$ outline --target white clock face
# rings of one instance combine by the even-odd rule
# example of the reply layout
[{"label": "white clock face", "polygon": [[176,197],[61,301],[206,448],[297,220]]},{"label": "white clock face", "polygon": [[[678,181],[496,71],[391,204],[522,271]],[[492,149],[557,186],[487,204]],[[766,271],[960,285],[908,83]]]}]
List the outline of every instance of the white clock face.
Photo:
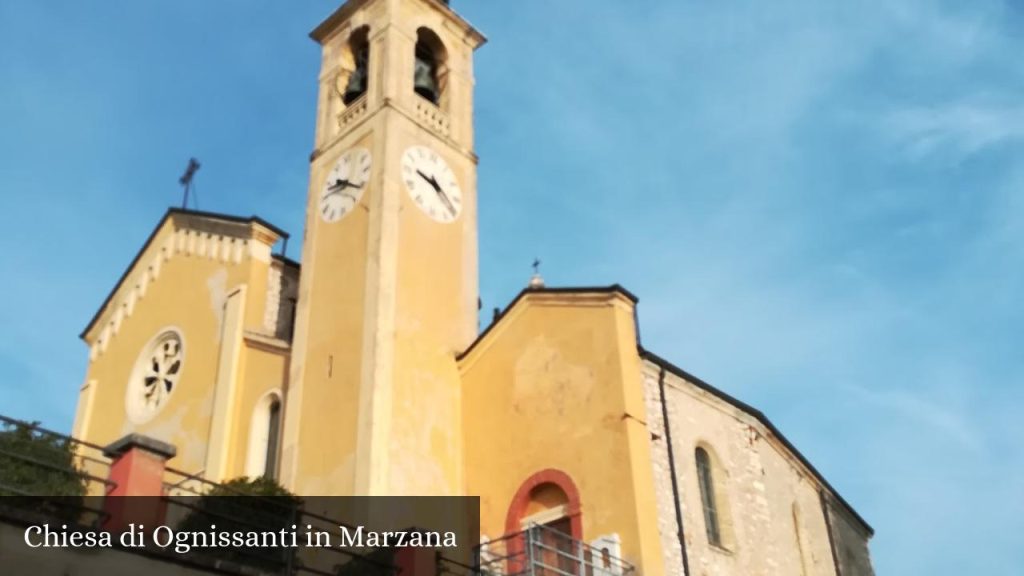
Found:
[{"label": "white clock face", "polygon": [[402,178],[414,204],[432,219],[439,222],[454,222],[459,216],[462,209],[462,194],[455,175],[440,154],[424,146],[412,146],[404,152],[401,164]]},{"label": "white clock face", "polygon": [[347,151],[340,156],[324,182],[320,195],[318,211],[325,222],[335,222],[351,213],[362,197],[369,179],[371,164],[371,155],[368,149],[362,148],[354,148]]}]

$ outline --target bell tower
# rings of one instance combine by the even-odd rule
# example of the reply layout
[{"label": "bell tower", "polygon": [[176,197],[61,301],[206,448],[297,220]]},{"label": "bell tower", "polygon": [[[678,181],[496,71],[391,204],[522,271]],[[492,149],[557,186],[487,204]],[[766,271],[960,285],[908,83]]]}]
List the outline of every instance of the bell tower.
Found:
[{"label": "bell tower", "polygon": [[282,478],[287,487],[302,495],[401,495],[461,493],[461,425],[459,377],[454,358],[476,338],[478,298],[476,162],[472,127],[473,51],[486,40],[442,0],[349,0],[310,34],[322,47],[315,145],[311,160],[302,263],[282,455]]}]

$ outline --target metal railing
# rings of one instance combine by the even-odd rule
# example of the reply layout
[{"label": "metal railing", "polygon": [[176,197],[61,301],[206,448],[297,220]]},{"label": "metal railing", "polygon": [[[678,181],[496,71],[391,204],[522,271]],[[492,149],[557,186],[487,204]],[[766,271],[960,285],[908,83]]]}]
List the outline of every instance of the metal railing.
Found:
[{"label": "metal railing", "polygon": [[[341,525],[356,528],[341,521],[305,510],[302,497],[274,495],[261,496],[240,491],[227,484],[216,483],[196,474],[190,474],[171,468],[166,468],[163,486],[166,505],[165,523],[189,529],[203,529],[214,523],[221,530],[256,532],[298,531],[297,538],[304,538],[307,532],[336,532]],[[307,574],[318,576],[396,576],[399,568],[393,564],[392,551],[387,549],[355,551],[337,546],[312,547],[300,546],[256,550],[236,549],[214,552],[222,558],[237,564],[254,566],[274,574]]]},{"label": "metal railing", "polygon": [[472,574],[483,576],[635,576],[637,572],[634,566],[620,558],[611,555],[609,550],[596,548],[574,539],[568,534],[547,526],[534,525],[523,532],[507,535],[499,539],[482,543],[478,549],[476,565]]}]

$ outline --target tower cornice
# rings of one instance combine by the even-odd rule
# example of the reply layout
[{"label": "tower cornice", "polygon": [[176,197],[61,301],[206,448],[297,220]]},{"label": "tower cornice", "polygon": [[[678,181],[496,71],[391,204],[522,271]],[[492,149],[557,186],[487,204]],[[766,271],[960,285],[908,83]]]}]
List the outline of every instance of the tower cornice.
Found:
[{"label": "tower cornice", "polygon": [[[336,30],[341,24],[345,22],[360,8],[375,1],[388,1],[386,0],[349,0],[341,6],[310,33],[309,37],[322,45]],[[475,49],[483,45],[487,41],[486,37],[471,24],[446,4],[438,0],[417,0],[445,14],[450,20],[459,26],[463,35],[463,39]]]}]

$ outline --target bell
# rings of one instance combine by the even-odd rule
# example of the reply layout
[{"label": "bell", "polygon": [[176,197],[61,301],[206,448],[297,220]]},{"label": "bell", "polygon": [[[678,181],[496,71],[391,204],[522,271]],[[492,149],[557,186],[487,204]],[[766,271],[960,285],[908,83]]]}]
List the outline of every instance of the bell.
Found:
[{"label": "bell", "polygon": [[436,75],[436,64],[432,54],[426,49],[420,48],[416,51],[414,75],[414,91],[421,96],[435,104],[438,104],[438,87]]},{"label": "bell", "polygon": [[355,68],[349,78],[343,98],[343,102],[347,105],[359,98],[366,92],[368,73],[367,67],[368,61],[368,47],[364,47],[356,53],[355,64]]}]

